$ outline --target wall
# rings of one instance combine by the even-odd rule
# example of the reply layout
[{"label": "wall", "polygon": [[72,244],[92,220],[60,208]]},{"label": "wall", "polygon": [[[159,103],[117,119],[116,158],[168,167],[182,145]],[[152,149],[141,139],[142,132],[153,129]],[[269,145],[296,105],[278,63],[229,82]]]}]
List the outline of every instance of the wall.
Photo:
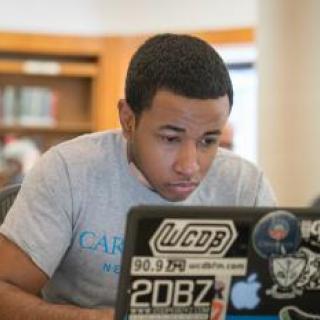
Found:
[{"label": "wall", "polygon": [[86,35],[99,34],[104,33],[105,23],[105,0],[57,0],[53,1],[49,0],[0,0],[0,31],[8,31],[56,33],[64,33]]},{"label": "wall", "polygon": [[281,205],[290,206],[300,206],[309,205],[315,197],[320,194],[320,168],[319,164],[320,154],[320,92],[319,88],[320,78],[320,39],[319,35],[320,25],[320,0],[304,0],[302,4],[301,0],[260,0],[258,34],[259,58],[258,62],[260,95],[259,112],[259,160],[273,185]]},{"label": "wall", "polygon": [[256,11],[256,0],[173,0],[66,0],[24,0],[0,0],[0,31],[13,31],[55,33],[88,34],[126,34],[150,32],[158,32],[170,30],[192,30],[226,28],[231,28],[256,25],[257,16]]},{"label": "wall", "polygon": [[133,1],[127,0],[108,0],[105,6],[105,30],[108,32],[127,34],[132,33],[157,32],[169,31],[211,29],[221,29],[250,26],[255,26],[257,21],[256,4],[257,0],[177,0],[137,0]]}]

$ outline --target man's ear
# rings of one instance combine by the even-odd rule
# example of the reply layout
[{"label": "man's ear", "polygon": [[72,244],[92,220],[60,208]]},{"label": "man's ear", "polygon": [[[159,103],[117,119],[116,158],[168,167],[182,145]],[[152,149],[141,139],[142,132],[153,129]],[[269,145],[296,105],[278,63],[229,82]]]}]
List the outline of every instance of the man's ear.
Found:
[{"label": "man's ear", "polygon": [[126,139],[130,138],[134,131],[135,125],[135,117],[134,113],[131,108],[128,104],[125,99],[120,99],[118,103],[118,109],[120,122],[122,129],[124,135]]}]

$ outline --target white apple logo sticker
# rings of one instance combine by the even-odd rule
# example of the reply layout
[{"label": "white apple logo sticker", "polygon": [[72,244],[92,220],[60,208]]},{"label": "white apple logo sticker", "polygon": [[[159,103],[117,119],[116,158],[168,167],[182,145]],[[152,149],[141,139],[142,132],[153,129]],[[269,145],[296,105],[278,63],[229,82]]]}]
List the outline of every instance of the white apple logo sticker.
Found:
[{"label": "white apple logo sticker", "polygon": [[231,301],[233,305],[236,309],[253,309],[259,304],[260,300],[257,294],[258,290],[260,289],[261,285],[260,283],[256,281],[257,276],[256,272],[248,277],[246,281],[240,281],[234,284],[231,291]]}]

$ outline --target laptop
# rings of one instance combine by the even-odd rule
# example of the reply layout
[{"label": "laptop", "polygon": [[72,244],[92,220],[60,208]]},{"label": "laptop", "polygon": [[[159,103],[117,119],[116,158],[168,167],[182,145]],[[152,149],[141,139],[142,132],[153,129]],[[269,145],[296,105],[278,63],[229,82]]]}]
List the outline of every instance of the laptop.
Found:
[{"label": "laptop", "polygon": [[263,319],[267,320],[320,319],[320,209],[310,208],[247,208],[188,206],[141,206],[132,208],[128,215],[124,249],[116,307],[116,320],[208,320]]}]

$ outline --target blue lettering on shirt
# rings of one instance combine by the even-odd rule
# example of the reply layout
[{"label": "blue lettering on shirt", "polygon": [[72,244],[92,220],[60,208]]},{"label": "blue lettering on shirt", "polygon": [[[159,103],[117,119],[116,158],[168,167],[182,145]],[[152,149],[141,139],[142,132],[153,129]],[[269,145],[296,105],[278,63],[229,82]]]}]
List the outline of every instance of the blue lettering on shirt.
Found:
[{"label": "blue lettering on shirt", "polygon": [[118,274],[120,273],[120,268],[122,267],[118,264],[104,263],[102,267],[103,271],[108,273],[111,272]]},{"label": "blue lettering on shirt", "polygon": [[112,254],[122,254],[123,250],[124,241],[122,237],[113,237],[112,242]]},{"label": "blue lettering on shirt", "polygon": [[80,238],[79,236],[80,244],[81,248],[88,249],[92,249],[93,243],[94,245],[95,233],[93,232],[85,231],[80,233]]},{"label": "blue lettering on shirt", "polygon": [[96,243],[94,247],[93,248],[94,251],[104,251],[105,253],[109,253],[108,244],[108,240],[106,236],[104,235],[100,238],[98,238]]},{"label": "blue lettering on shirt", "polygon": [[118,235],[114,236],[109,236],[105,234],[98,234],[92,231],[81,231],[79,238],[79,243],[81,248],[89,250],[103,252],[110,255],[121,255],[123,251],[124,241],[123,237]]}]

